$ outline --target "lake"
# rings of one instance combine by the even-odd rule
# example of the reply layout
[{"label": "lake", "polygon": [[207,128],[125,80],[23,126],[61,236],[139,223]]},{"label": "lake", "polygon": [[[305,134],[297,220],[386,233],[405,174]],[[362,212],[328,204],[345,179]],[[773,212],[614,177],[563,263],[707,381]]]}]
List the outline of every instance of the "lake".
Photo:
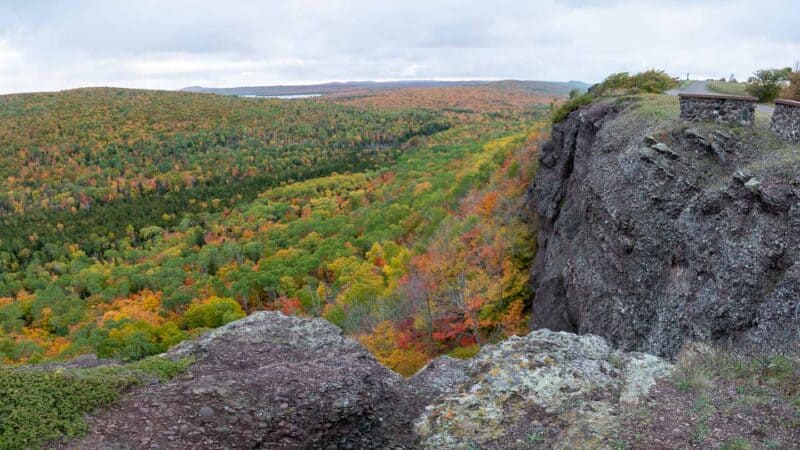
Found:
[{"label": "lake", "polygon": [[250,98],[268,98],[289,99],[297,99],[319,97],[324,94],[291,94],[289,95],[242,95],[239,97]]}]

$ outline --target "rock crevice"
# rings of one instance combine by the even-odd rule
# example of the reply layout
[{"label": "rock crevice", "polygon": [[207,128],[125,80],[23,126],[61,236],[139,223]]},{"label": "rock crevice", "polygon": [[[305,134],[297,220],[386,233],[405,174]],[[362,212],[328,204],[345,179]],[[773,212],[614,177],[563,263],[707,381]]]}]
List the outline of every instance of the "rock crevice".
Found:
[{"label": "rock crevice", "polygon": [[573,112],[565,121],[554,126],[551,141],[544,145],[540,157],[541,165],[527,199],[538,220],[538,250],[532,271],[533,327],[602,335],[621,348],[673,356],[686,340],[717,341],[761,349],[787,345],[796,340],[800,322],[800,278],[796,275],[799,258],[800,171],[795,160],[774,161],[775,156],[758,148],[761,130],[744,130],[717,123],[658,122],[638,115],[635,103],[603,102]]}]

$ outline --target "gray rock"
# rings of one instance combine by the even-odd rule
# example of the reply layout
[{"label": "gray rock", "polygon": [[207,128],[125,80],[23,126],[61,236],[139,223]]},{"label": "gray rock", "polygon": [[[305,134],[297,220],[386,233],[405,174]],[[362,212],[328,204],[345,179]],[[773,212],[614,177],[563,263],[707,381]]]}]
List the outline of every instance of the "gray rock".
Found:
[{"label": "gray rock", "polygon": [[466,381],[467,377],[465,370],[468,364],[468,361],[453,358],[448,356],[442,356],[432,361],[408,380],[411,387],[420,395],[424,398],[434,398],[447,392],[455,386],[457,386]]},{"label": "gray rock", "polygon": [[[143,438],[150,439],[151,444],[170,449],[202,448],[211,449],[246,448],[317,448],[336,443],[337,448],[382,448],[396,445],[406,448],[414,447],[417,441],[412,424],[423,408],[423,400],[416,396],[399,375],[381,365],[357,342],[343,336],[340,329],[324,320],[288,317],[276,312],[260,312],[212,331],[197,339],[180,344],[162,356],[173,359],[191,357],[196,359],[187,374],[167,383],[148,385],[89,419],[90,434],[64,445],[74,449],[139,448]],[[148,404],[147,413],[141,408]]]},{"label": "gray rock", "polygon": [[[658,379],[668,376],[673,369],[670,364],[655,356],[636,353],[629,354],[613,350],[604,339],[595,336],[538,330],[524,337],[513,337],[498,345],[485,347],[461,369],[464,381],[427,407],[414,426],[422,438],[424,448],[515,448],[520,441],[529,443],[531,435],[536,434],[540,448],[573,448],[579,443],[586,448],[601,448],[600,443],[609,440],[619,428],[618,418],[622,409],[642,402]],[[557,425],[551,430],[542,427],[543,420]],[[451,378],[447,371],[442,383]]]},{"label": "gray rock", "polygon": [[[575,448],[576,443],[591,448],[612,442],[622,409],[649,402],[651,388],[671,371],[673,366],[656,356],[616,351],[601,337],[543,330],[485,347],[470,361],[440,356],[407,381],[380,365],[355,341],[342,337],[340,329],[320,319],[289,318],[279,313],[258,313],[186,343],[162,356],[198,358],[187,374],[169,382],[140,387],[124,399],[88,418],[89,434],[77,440],[51,443],[51,448],[93,449],[118,448],[360,448],[504,448],[525,447],[533,435],[542,448]],[[269,346],[253,345],[252,335],[257,335]]]},{"label": "gray rock", "polygon": [[658,143],[654,145],[653,144],[652,148],[657,151],[667,156],[672,159],[676,159],[680,156],[667,145],[663,143]]},{"label": "gray rock", "polygon": [[800,141],[800,102],[781,100],[776,103],[772,118],[771,127],[777,134],[786,139],[796,141]]},{"label": "gray rock", "polygon": [[743,184],[749,190],[754,193],[758,193],[759,189],[761,183],[755,178],[752,178]]},{"label": "gray rock", "polygon": [[680,94],[680,117],[690,121],[712,121],[735,124],[745,126],[751,126],[755,118],[756,97],[742,97],[707,95]]},{"label": "gray rock", "polygon": [[[671,131],[664,131],[664,123],[646,122],[635,114],[633,105],[606,102],[579,109],[553,128],[551,140],[539,156],[557,161],[552,167],[540,166],[526,203],[538,217],[538,250],[532,271],[532,288],[536,291],[532,314],[534,327],[602,335],[621,348],[673,356],[685,341],[722,341],[741,347],[772,350],[796,342],[800,323],[800,169],[797,158],[777,159],[772,151],[758,149],[767,140],[764,130],[743,129],[735,136],[723,125],[706,124],[688,129],[676,122]],[[680,157],[669,160],[652,149],[641,150],[642,138],[655,129],[670,139],[664,143]]]}]

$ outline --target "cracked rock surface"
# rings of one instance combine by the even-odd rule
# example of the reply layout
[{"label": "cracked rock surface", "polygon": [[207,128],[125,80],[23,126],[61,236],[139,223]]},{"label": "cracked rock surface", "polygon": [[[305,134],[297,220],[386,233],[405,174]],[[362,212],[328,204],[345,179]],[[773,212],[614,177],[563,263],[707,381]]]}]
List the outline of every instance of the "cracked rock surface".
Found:
[{"label": "cracked rock surface", "polygon": [[782,140],[762,123],[749,128],[709,122],[686,122],[673,117],[654,118],[638,111],[636,101],[602,102],[576,111],[553,129],[551,140],[542,147],[540,168],[526,200],[538,219],[538,251],[532,273],[534,327],[601,335],[620,348],[674,356],[686,341],[721,342],[755,350],[790,346],[799,338],[800,314],[800,145]]},{"label": "cracked rock surface", "polygon": [[577,336],[571,333],[538,330],[524,337],[513,337],[498,345],[486,347],[463,368],[465,381],[428,406],[416,424],[416,429],[423,439],[422,446],[430,449],[453,448],[564,448],[600,448],[613,439],[620,425],[618,421],[622,409],[644,403],[650,390],[658,380],[670,374],[673,366],[658,357],[640,353],[626,353],[613,350],[604,339],[597,336]]},{"label": "cracked rock surface", "polygon": [[273,312],[261,312],[214,330],[196,340],[184,342],[163,355],[169,358],[193,357],[197,360],[184,375],[164,384],[155,384],[138,389],[126,398],[89,419],[90,433],[85,437],[62,446],[77,449],[302,448],[382,448],[388,446],[412,447],[416,440],[410,430],[414,419],[422,407],[416,395],[405,386],[401,377],[378,363],[359,343],[342,336],[340,329],[324,320],[289,317]]},{"label": "cracked rock surface", "polygon": [[613,350],[603,338],[542,330],[483,348],[476,357],[466,361],[440,356],[407,381],[378,363],[358,342],[342,336],[338,328],[324,320],[288,317],[276,312],[262,312],[218,328],[197,339],[183,343],[162,356],[169,358],[195,357],[196,362],[188,370],[171,381],[136,388],[118,402],[100,410],[88,419],[89,434],[77,440],[51,443],[50,448],[92,449],[297,448],[514,448],[578,448],[608,441],[618,421],[620,408],[647,402],[650,388],[673,369],[670,364],[655,356]]}]

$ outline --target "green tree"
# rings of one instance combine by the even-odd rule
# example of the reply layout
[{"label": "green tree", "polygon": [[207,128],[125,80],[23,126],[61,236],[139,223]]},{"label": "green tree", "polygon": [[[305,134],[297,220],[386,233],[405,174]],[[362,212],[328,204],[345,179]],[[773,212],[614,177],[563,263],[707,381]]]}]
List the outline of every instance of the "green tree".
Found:
[{"label": "green tree", "polygon": [[187,310],[182,319],[182,328],[186,329],[199,328],[215,328],[235,320],[245,317],[245,314],[241,307],[235,300],[228,298],[212,297],[205,302],[192,305]]},{"label": "green tree", "polygon": [[758,98],[760,102],[770,102],[775,100],[778,96],[783,88],[787,86],[791,72],[791,68],[785,68],[783,69],[766,69],[757,71],[754,76],[749,78],[747,88],[747,92]]}]

